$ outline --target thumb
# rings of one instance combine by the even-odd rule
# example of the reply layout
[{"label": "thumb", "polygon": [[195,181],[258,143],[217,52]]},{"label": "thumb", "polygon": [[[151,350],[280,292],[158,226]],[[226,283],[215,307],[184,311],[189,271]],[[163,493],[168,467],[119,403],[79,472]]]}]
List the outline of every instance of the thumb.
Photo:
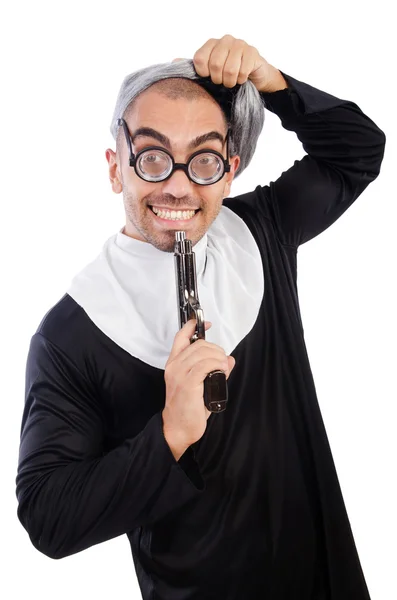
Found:
[{"label": "thumb", "polygon": [[[181,329],[177,332],[175,336],[173,345],[167,363],[167,365],[174,360],[179,353],[190,346],[190,340],[193,335],[195,331],[197,323],[195,317],[187,321]],[[205,330],[209,329],[212,325],[210,321],[205,321]]]},{"label": "thumb", "polygon": [[234,367],[236,362],[233,356],[230,355],[227,357],[228,361],[228,368],[226,372],[225,370],[226,379],[228,379]]}]

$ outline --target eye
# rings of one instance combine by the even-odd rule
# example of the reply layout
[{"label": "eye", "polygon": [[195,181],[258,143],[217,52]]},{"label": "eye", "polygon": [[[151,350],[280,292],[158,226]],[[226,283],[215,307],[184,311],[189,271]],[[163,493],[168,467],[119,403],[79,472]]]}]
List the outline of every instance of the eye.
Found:
[{"label": "eye", "polygon": [[155,160],[160,160],[160,158],[158,154],[146,154],[144,158],[145,161],[150,163],[154,163],[157,161]]},{"label": "eye", "polygon": [[218,160],[216,156],[208,154],[202,156],[198,156],[195,162],[196,162],[201,166],[207,166],[212,164]]}]

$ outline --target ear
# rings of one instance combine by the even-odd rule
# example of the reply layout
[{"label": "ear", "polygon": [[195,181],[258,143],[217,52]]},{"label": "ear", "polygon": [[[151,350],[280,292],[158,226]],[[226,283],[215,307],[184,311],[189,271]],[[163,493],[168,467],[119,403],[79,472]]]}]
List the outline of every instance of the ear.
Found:
[{"label": "ear", "polygon": [[224,196],[225,198],[229,196],[230,194],[232,181],[233,181],[235,174],[240,164],[240,157],[238,155],[231,157],[229,160],[230,167],[230,172],[226,174],[226,182],[224,190]]},{"label": "ear", "polygon": [[121,193],[122,189],[121,175],[118,164],[117,155],[112,149],[106,149],[105,155],[109,165],[109,179],[111,183],[112,190],[116,193]]}]

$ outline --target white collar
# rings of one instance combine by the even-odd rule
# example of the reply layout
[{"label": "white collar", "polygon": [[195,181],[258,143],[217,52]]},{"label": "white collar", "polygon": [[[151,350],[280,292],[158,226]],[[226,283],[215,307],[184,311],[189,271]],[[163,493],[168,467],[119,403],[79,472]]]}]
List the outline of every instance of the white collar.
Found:
[{"label": "white collar", "polygon": [[[160,251],[151,244],[126,236],[121,229],[106,241],[98,257],[73,278],[67,293],[81,306],[96,326],[114,342],[133,356],[157,368],[164,369],[179,325],[178,318],[175,278],[174,254]],[[263,297],[264,289],[263,267],[259,250],[249,229],[242,219],[224,205],[204,237],[193,247],[195,253],[199,300],[206,320],[211,321],[213,325],[206,333],[206,340],[218,344],[229,354],[249,332],[255,323]]]}]

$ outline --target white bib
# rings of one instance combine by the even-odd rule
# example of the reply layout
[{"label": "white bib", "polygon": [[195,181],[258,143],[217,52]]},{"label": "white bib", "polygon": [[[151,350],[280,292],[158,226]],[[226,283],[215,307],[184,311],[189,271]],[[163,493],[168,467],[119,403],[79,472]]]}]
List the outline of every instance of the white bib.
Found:
[{"label": "white bib", "polygon": [[[119,231],[108,239],[98,257],[73,278],[67,292],[84,310],[96,326],[106,335],[131,355],[152,366],[164,369],[179,327],[175,277],[174,254],[161,251],[149,243],[131,238]],[[264,294],[264,279],[262,261],[258,247],[249,229],[242,219],[224,205],[219,214],[204,236],[194,247],[196,262],[198,295],[205,319],[212,322],[212,326],[206,333],[206,340],[221,346],[228,356],[254,326]]]}]

